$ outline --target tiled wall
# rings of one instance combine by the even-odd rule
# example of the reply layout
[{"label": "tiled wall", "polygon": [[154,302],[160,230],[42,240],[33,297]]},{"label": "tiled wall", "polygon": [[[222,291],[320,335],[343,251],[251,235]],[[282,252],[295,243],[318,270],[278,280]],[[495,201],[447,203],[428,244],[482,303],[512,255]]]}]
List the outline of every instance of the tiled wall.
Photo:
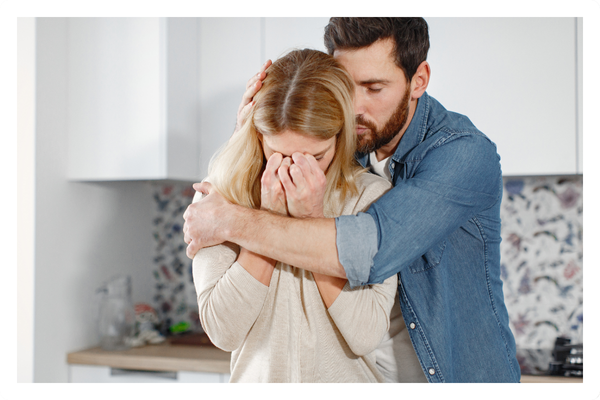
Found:
[{"label": "tiled wall", "polygon": [[[583,322],[582,303],[583,284],[582,257],[582,176],[570,177],[550,177],[506,178],[502,210],[502,276],[504,283],[504,292],[512,328],[519,348],[552,348],[556,337],[563,335],[571,338],[573,343],[581,343]],[[153,184],[156,210],[153,222],[156,253],[153,273],[155,278],[156,292],[153,302],[168,326],[184,322],[194,330],[200,329],[197,312],[196,297],[191,275],[191,261],[186,257],[182,231],[183,213],[194,196],[190,184],[163,184]]]},{"label": "tiled wall", "polygon": [[502,222],[501,265],[505,299],[518,348],[552,348],[556,336],[570,337],[573,344],[582,342],[583,320],[583,292],[582,237],[583,231],[582,176],[570,177],[555,177],[505,178],[501,216]]},{"label": "tiled wall", "polygon": [[175,183],[155,183],[153,187],[153,196],[155,203],[155,212],[153,220],[153,238],[155,245],[154,265],[153,273],[155,280],[155,295],[152,302],[163,322],[163,334],[172,326],[177,325],[181,326],[187,324],[189,330],[197,330],[201,329],[199,321],[195,290],[192,279],[192,262],[186,255],[186,245],[183,238],[182,227],[184,222],[183,215],[187,207],[191,203],[194,193],[191,184]]}]

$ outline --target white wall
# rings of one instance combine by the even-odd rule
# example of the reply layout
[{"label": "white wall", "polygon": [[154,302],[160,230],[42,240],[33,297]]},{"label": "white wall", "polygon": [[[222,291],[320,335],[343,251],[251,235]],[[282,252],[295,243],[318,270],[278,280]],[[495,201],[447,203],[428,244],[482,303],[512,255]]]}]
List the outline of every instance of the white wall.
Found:
[{"label": "white wall", "polygon": [[106,279],[124,271],[132,276],[134,301],[150,301],[154,291],[151,271],[153,251],[152,227],[153,203],[150,184],[143,182],[81,183],[67,181],[67,91],[68,77],[66,68],[67,56],[67,21],[62,18],[38,18],[36,24],[36,61],[35,224],[34,382],[67,382],[66,353],[98,344],[94,322],[95,302],[94,292]]},{"label": "white wall", "polygon": [[18,308],[17,319],[17,381],[21,383],[33,381],[33,344],[34,254],[32,250],[34,243],[34,202],[35,184],[34,180],[35,112],[35,18],[19,18],[17,24],[18,53],[17,58],[18,107],[17,164],[18,173],[17,178],[17,218],[18,222],[17,233],[17,304]]}]

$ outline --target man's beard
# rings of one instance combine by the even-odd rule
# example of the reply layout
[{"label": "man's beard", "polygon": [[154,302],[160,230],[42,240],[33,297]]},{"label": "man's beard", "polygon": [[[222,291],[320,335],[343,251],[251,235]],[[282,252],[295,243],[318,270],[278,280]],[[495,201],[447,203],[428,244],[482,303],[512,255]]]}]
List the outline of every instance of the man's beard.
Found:
[{"label": "man's beard", "polygon": [[377,131],[375,124],[371,121],[364,119],[362,115],[356,116],[356,124],[366,127],[370,130],[370,134],[366,133],[362,135],[358,135],[357,152],[364,154],[368,154],[381,148],[389,143],[399,132],[404,126],[408,118],[410,94],[410,85],[408,85],[404,95],[393,114],[388,120],[381,131]]}]

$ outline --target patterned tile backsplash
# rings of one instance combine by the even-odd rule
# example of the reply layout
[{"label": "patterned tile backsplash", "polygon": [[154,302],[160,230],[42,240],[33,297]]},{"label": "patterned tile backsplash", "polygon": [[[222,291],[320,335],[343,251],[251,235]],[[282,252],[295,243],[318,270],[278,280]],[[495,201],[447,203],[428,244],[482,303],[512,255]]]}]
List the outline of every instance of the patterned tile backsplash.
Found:
[{"label": "patterned tile backsplash", "polygon": [[162,333],[167,334],[173,331],[201,330],[201,326],[199,321],[195,290],[192,279],[192,262],[186,255],[186,245],[183,238],[183,214],[193,198],[194,191],[190,184],[178,183],[153,183],[153,197],[155,201],[155,211],[153,221],[153,236],[155,247],[153,275],[155,279],[155,294],[152,302],[162,321]]},{"label": "patterned tile backsplash", "polygon": [[583,231],[582,176],[559,177],[505,178],[501,216],[502,222],[501,264],[504,293],[512,328],[518,348],[553,348],[555,337],[562,336],[570,338],[572,343],[581,343],[583,336],[583,260],[582,237]]},{"label": "patterned tile backsplash", "polygon": [[[582,176],[569,176],[565,177],[545,177],[505,178],[501,216],[502,224],[501,264],[505,299],[518,348],[552,348],[557,336],[569,337],[573,343],[581,343],[583,334],[582,205]],[[153,299],[153,304],[163,319],[163,332],[171,331],[201,330],[192,278],[192,263],[186,256],[182,230],[184,210],[191,203],[194,192],[189,183],[153,183],[153,192],[156,208],[153,222],[155,247],[154,270],[156,294]]]}]

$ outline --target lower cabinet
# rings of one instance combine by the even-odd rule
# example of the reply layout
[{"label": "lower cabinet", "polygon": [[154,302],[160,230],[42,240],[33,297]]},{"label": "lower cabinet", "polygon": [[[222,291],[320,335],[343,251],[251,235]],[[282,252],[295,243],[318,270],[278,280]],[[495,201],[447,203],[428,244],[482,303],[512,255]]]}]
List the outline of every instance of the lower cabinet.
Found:
[{"label": "lower cabinet", "polygon": [[107,366],[87,365],[69,365],[69,382],[72,383],[225,383],[229,382],[230,374],[212,373],[204,372],[182,371],[173,372],[167,371],[153,371],[131,370],[112,368]]}]

